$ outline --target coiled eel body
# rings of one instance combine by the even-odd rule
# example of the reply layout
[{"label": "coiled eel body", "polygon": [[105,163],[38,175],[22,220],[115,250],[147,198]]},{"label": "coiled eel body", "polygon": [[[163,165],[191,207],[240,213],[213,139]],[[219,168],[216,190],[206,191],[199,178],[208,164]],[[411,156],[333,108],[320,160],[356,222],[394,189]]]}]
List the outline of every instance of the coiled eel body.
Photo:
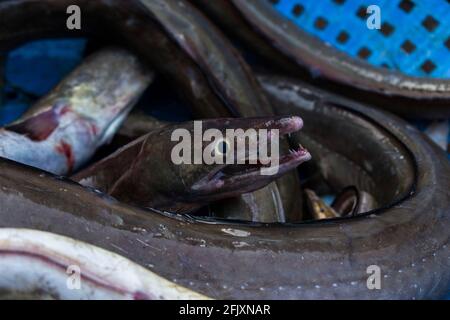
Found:
[{"label": "coiled eel body", "polygon": [[7,126],[0,129],[0,156],[42,169],[60,175],[67,175],[77,170],[91,158],[99,147],[111,140],[131,109],[152,80],[153,75],[140,63],[136,57],[125,50],[117,48],[111,48],[102,50],[86,59],[86,61],[68,76],[49,94],[40,100],[18,120]]},{"label": "coiled eel body", "polygon": [[[0,18],[2,22],[0,33],[0,48],[6,50],[25,41],[41,37],[68,36],[77,36],[84,35],[126,45],[131,50],[140,54],[143,60],[151,65],[159,72],[171,80],[184,99],[191,102],[192,107],[198,116],[217,117],[235,112],[242,116],[253,116],[243,112],[253,106],[269,111],[268,103],[260,92],[258,84],[250,73],[242,59],[227,42],[216,35],[214,26],[192,7],[183,1],[142,1],[134,0],[130,1],[48,0],[43,1],[15,0],[0,2]],[[81,12],[81,30],[69,30],[66,26],[66,21],[69,16],[66,11],[70,5],[79,5]],[[241,67],[231,69],[230,65]]]},{"label": "coiled eel body", "polygon": [[0,279],[0,298],[12,298],[85,299],[204,299],[207,298],[164,279],[136,264],[118,255],[85,243],[72,239],[54,234],[34,230],[2,228],[0,232],[0,270],[2,275]]},{"label": "coiled eel body", "polygon": [[[54,0],[36,1],[28,0],[0,1],[0,18],[2,25],[0,32],[0,50],[6,50],[24,41],[39,37],[87,35],[108,42],[119,43],[141,56],[142,60],[171,81],[183,100],[188,101],[196,118],[211,118],[237,116],[247,117],[268,116],[273,115],[274,111],[247,65],[231,44],[214,25],[192,6],[184,0],[155,1],[143,0],[122,1]],[[256,192],[255,198],[266,200],[260,211],[251,209],[260,205],[255,200],[249,207],[245,201],[230,201],[220,207],[228,206],[227,210],[248,211],[256,211],[260,221],[273,221],[300,220],[302,207],[298,177],[294,174],[288,174]],[[66,28],[67,8],[71,5],[78,5],[82,13],[82,21],[81,30],[70,30]],[[283,143],[287,149],[287,143]]]},{"label": "coiled eel body", "polygon": [[[131,142],[110,155],[70,178],[75,181],[106,193],[123,202],[137,206],[165,210],[176,213],[190,213],[214,201],[232,198],[261,188],[292,170],[303,162],[312,159],[308,151],[300,147],[286,154],[277,157],[276,171],[269,175],[261,174],[263,158],[257,150],[244,150],[227,154],[231,159],[221,163],[197,164],[191,163],[174,163],[173,154],[179,144],[173,140],[173,133],[177,130],[182,130],[192,136],[203,134],[209,129],[217,130],[223,138],[228,130],[276,130],[281,134],[291,134],[301,129],[303,123],[300,117],[262,117],[258,118],[226,118],[203,120],[201,125],[204,131],[196,132],[198,123],[190,122],[175,124],[167,124],[161,128],[143,132]],[[212,139],[212,141],[202,140],[202,150],[216,150],[223,140]],[[242,138],[235,138],[232,144],[242,144]],[[277,143],[270,135],[267,139],[270,143]],[[153,118],[147,126],[151,125],[157,121]],[[249,163],[250,158],[258,159],[253,163]],[[242,166],[241,161],[249,164]]]},{"label": "coiled eel body", "polygon": [[189,0],[206,13],[231,36],[240,39],[244,45],[252,49],[255,53],[267,61],[266,65],[276,65],[284,71],[341,95],[388,110],[406,117],[435,118],[441,119],[450,117],[450,80],[408,76],[398,71],[375,67],[366,62],[352,57],[338,50],[315,38],[299,28],[292,22],[282,16],[271,7],[271,1],[219,0],[215,1],[199,0]]},{"label": "coiled eel body", "polygon": [[[292,80],[262,76],[261,80],[266,91],[281,113],[297,114],[306,120],[300,140],[311,152],[321,174],[335,184],[362,186],[375,197],[381,208],[354,218],[339,218],[304,224],[238,224],[212,219],[195,219],[189,216],[147,211],[124,205],[106,196],[55,176],[5,160],[0,160],[0,227],[31,228],[72,237],[122,255],[169,280],[212,298],[255,299],[309,299],[313,298],[372,299],[404,299],[439,298],[447,293],[450,280],[450,254],[449,247],[450,200],[448,196],[450,172],[450,166],[444,154],[426,139],[423,134],[395,117],[337,97]],[[368,266],[379,266],[381,278],[381,290],[369,290],[367,286]],[[339,139],[328,139],[331,134]]]}]

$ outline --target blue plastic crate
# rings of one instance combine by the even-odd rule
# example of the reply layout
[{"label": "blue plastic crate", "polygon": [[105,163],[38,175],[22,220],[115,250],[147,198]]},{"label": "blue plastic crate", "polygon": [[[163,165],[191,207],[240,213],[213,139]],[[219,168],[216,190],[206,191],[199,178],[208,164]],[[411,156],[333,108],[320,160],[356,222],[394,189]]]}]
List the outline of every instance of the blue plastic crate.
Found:
[{"label": "blue plastic crate", "polygon": [[[271,0],[276,10],[307,32],[353,57],[367,60],[371,65],[398,70],[408,75],[422,77],[450,78],[450,1],[446,0],[324,0],[317,1],[307,0]],[[381,29],[368,29],[367,24],[367,8],[371,5],[378,5],[381,13]]]}]

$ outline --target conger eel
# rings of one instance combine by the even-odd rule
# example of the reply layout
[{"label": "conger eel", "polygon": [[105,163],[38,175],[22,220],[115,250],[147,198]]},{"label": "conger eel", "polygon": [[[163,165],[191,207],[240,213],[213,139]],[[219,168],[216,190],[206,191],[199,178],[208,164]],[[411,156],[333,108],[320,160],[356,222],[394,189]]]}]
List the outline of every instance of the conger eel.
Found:
[{"label": "conger eel", "polygon": [[[305,126],[299,138],[312,154],[318,171],[336,187],[348,185],[362,186],[376,198],[381,208],[353,218],[339,218],[299,224],[280,224],[234,223],[213,219],[202,219],[162,212],[151,212],[128,206],[67,180],[6,160],[0,160],[0,227],[31,228],[72,237],[119,254],[151,270],[164,278],[212,298],[253,299],[346,299],[404,299],[439,298],[447,293],[450,281],[450,259],[449,240],[450,206],[449,191],[450,165],[445,155],[416,129],[396,117],[338,97],[296,81],[279,77],[261,76],[260,81],[280,114],[300,115],[305,121]],[[367,285],[369,267],[375,265],[380,269],[381,289],[370,290]]]}]

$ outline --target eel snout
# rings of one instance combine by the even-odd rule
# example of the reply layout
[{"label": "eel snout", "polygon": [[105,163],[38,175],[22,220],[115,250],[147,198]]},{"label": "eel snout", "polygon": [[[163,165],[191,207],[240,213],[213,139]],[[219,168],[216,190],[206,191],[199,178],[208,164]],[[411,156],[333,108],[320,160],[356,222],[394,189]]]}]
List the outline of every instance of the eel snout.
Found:
[{"label": "eel snout", "polygon": [[[303,122],[300,117],[290,116],[288,117],[267,117],[243,119],[230,119],[223,124],[232,128],[242,125],[242,129],[247,131],[245,135],[236,135],[234,140],[227,135],[222,145],[222,150],[226,159],[222,165],[217,165],[208,174],[193,185],[192,189],[198,194],[208,196],[211,201],[253,191],[263,187],[296,167],[302,163],[311,159],[310,153],[300,145],[284,153],[280,148],[280,138],[284,135],[299,131],[303,126]],[[255,143],[253,149],[251,142],[253,138]],[[250,132],[254,133],[258,137],[253,137]],[[245,149],[240,148],[245,145]]]}]

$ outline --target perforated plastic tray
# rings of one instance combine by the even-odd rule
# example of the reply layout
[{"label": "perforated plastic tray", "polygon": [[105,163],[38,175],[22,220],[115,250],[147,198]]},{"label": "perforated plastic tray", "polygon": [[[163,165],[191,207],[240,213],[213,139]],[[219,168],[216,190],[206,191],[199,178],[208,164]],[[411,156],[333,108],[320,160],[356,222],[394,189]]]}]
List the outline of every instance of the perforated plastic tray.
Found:
[{"label": "perforated plastic tray", "polygon": [[[441,78],[450,78],[450,0],[281,0],[265,0],[271,2],[275,10],[294,22],[298,27],[355,58],[363,59],[376,66],[398,70],[408,75],[415,76]],[[367,8],[371,5],[377,5],[380,9],[380,29],[368,29],[367,24],[368,17]]]}]

